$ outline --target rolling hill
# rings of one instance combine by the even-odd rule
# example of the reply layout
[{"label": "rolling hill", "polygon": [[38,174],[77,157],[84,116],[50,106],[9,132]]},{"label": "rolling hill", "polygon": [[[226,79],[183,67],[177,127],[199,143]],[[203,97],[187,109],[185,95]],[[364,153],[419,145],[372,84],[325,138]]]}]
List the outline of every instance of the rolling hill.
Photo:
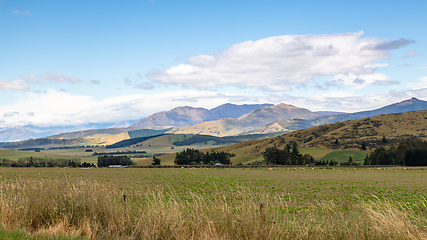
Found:
[{"label": "rolling hill", "polygon": [[[413,138],[420,138],[427,141],[427,111],[411,111],[413,112],[386,114],[360,119],[341,122],[318,126],[285,134],[273,138],[261,139],[239,143],[219,148],[215,150],[226,151],[235,154],[237,159],[246,161],[257,159],[261,161],[262,157],[261,153],[266,147],[275,145],[279,148],[284,148],[286,144],[295,141],[303,148],[311,147],[323,149],[348,150],[361,150],[362,143],[366,143],[367,151],[372,150],[379,146],[390,147],[401,141]],[[387,141],[383,143],[383,136]]]}]

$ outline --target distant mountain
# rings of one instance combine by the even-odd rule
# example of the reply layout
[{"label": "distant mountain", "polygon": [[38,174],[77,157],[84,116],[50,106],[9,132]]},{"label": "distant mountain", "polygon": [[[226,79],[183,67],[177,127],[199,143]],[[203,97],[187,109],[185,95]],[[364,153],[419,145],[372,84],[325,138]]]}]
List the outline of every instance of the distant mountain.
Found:
[{"label": "distant mountain", "polygon": [[167,111],[156,113],[144,119],[137,122],[129,127],[129,130],[135,130],[147,128],[172,127],[176,127],[189,126],[208,121],[217,120],[223,118],[236,118],[248,113],[256,109],[261,109],[267,106],[271,106],[271,104],[261,104],[245,105],[225,104],[209,110],[204,108],[195,108],[187,106],[175,108],[169,111]]},{"label": "distant mountain", "polygon": [[37,137],[38,134],[29,130],[24,127],[19,127],[15,128],[11,128],[0,131],[0,137],[1,141],[5,142],[9,142],[16,141],[24,139],[28,139]]},{"label": "distant mountain", "polygon": [[272,104],[261,104],[245,105],[225,104],[209,110],[204,108],[182,107],[178,107],[166,112],[161,112],[154,114],[147,118],[137,121],[132,120],[115,123],[92,123],[81,125],[69,126],[39,127],[30,125],[10,128],[4,128],[0,129],[0,142],[11,142],[48,137],[56,139],[73,139],[97,135],[105,135],[103,136],[118,134],[125,132],[147,128],[154,129],[165,129],[171,126],[190,126],[201,122],[215,120],[225,117],[238,117],[251,111],[258,108],[263,108]]},{"label": "distant mountain", "polygon": [[298,130],[326,124],[370,117],[382,114],[399,113],[423,110],[427,110],[427,102],[414,98],[373,110],[354,113],[330,112],[312,112],[308,110],[285,104],[279,104],[275,106],[268,106],[261,110],[255,110],[236,119],[226,118],[215,121],[210,121],[186,127],[178,127],[171,130],[167,133],[186,134],[201,134],[217,136],[230,136],[242,134],[262,134],[276,132],[282,132]]},{"label": "distant mountain", "polygon": [[[328,112],[312,112],[308,110],[285,104],[274,105],[270,104],[239,105],[225,104],[209,110],[204,108],[178,107],[168,111],[156,113],[146,118],[136,122],[132,121],[117,123],[110,123],[100,124],[92,123],[83,125],[62,127],[44,127],[28,126],[0,129],[0,141],[9,142],[30,139],[48,138],[53,139],[75,139],[86,138],[98,144],[105,142],[111,143],[115,139],[133,138],[127,133],[137,130],[146,129],[168,131],[165,133],[199,134],[218,136],[231,136],[245,134],[260,134],[291,131],[332,123],[358,119],[375,116],[380,114],[399,113],[423,110],[427,110],[427,102],[414,98],[373,110],[354,113]],[[118,134],[123,134],[115,137],[108,137]],[[179,126],[168,130],[172,126]]]},{"label": "distant mountain", "polygon": [[358,119],[375,116],[381,114],[400,113],[414,111],[427,110],[427,101],[423,101],[416,98],[412,98],[407,100],[389,105],[375,110],[358,112],[354,113],[350,113],[338,115],[321,117],[312,122],[314,126],[315,125],[320,125],[338,122]]},{"label": "distant mountain", "polygon": [[282,103],[277,105],[267,106],[262,109],[257,109],[238,118],[225,118],[218,120],[205,122],[191,126],[185,127],[175,127],[166,133],[181,134],[199,134],[217,136],[231,136],[246,133],[254,134],[251,131],[277,121],[284,119],[302,119],[311,120],[319,117],[320,115],[303,108],[300,108]]},{"label": "distant mountain", "polygon": [[[71,126],[66,126],[40,127],[29,125],[11,128],[5,128],[0,131],[0,142],[10,142],[26,140],[31,139],[41,138],[49,136],[52,136],[64,133],[71,133],[72,136],[74,132],[85,130],[104,129],[112,128],[111,127],[116,124],[111,123],[91,123],[87,124]],[[70,139],[75,137],[65,137],[63,136],[59,136],[54,138],[66,138]],[[125,133],[125,130],[121,131]],[[123,122],[119,124],[124,124]]]},{"label": "distant mountain", "polygon": [[273,104],[251,104],[237,105],[228,103],[219,106],[210,110],[209,112],[214,116],[213,120],[217,120],[223,118],[237,118],[241,116],[257,109],[262,109],[268,106],[273,106]]}]

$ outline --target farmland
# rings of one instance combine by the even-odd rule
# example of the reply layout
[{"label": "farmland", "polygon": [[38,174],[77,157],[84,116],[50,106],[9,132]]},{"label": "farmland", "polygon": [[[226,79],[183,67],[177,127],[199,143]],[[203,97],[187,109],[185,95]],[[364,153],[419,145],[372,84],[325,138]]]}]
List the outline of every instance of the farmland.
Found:
[{"label": "farmland", "polygon": [[93,238],[110,237],[114,238],[183,239],[193,238],[202,239],[268,239],[298,238],[307,239],[358,239],[362,238],[375,239],[398,238],[417,239],[426,237],[427,169],[419,168],[350,168],[346,167],[328,168],[304,168],[285,167],[281,168],[266,168],[160,169],[140,168],[118,169],[26,168],[0,168],[1,206],[1,225],[9,231],[19,229],[31,233],[48,234],[63,234]]}]

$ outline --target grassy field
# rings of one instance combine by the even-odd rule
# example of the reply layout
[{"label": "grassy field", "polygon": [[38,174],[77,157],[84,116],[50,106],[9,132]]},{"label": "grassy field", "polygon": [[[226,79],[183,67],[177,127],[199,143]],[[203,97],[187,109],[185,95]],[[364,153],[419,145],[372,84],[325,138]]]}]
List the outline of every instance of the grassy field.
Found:
[{"label": "grassy field", "polygon": [[45,158],[64,159],[76,158],[79,156],[76,154],[67,154],[59,153],[55,151],[45,152],[24,151],[6,150],[0,150],[0,158],[6,158],[12,160],[17,160],[21,158],[35,157],[40,158]]},{"label": "grassy field", "polygon": [[368,153],[367,152],[355,151],[342,150],[340,151],[334,151],[330,153],[329,153],[320,159],[323,161],[335,161],[339,162],[348,161],[350,156],[351,158],[352,156],[353,161],[363,161]]},{"label": "grassy field", "polygon": [[[195,148],[205,152],[211,149],[219,149],[222,151],[227,151],[236,155],[236,156],[230,159],[233,164],[246,164],[257,161],[263,161],[263,156],[259,153],[254,153],[253,146],[249,146],[228,150],[228,148],[232,148],[233,145],[221,147],[221,146],[206,145],[202,146],[197,145],[191,146],[175,146],[172,148],[166,144],[153,144],[151,147],[149,142],[140,147],[131,147],[107,149],[104,147],[96,147],[91,149],[95,152],[138,151],[145,150],[147,155],[166,154],[160,157],[163,165],[174,165],[175,152],[181,151],[187,148]],[[63,149],[43,150],[39,153],[31,151],[0,150],[0,158],[7,158],[13,160],[17,160],[21,158],[33,157],[70,159],[68,158],[79,159],[83,162],[96,163],[98,156],[92,156],[93,152],[85,152],[86,148],[73,148],[71,149]],[[351,155],[354,161],[363,160],[368,152],[343,150],[336,150],[327,148],[311,147],[302,147],[299,151],[303,154],[311,154],[315,159],[341,162],[349,160],[348,159]],[[152,158],[132,158],[139,165],[150,165],[152,161]],[[132,154],[127,154],[131,157],[132,157]],[[171,136],[163,136],[167,138]]]},{"label": "grassy field", "polygon": [[89,169],[51,168],[0,168],[0,225],[9,232],[16,230],[27,232],[31,236],[64,234],[75,237],[122,239],[334,239],[427,239],[427,169],[415,168],[300,168],[286,167],[282,168],[215,169]]}]

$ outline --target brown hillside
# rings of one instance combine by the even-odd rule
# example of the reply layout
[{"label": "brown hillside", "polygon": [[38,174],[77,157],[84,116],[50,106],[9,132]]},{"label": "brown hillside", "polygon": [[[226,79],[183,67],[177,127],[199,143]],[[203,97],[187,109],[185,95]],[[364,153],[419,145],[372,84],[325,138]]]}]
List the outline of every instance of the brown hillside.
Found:
[{"label": "brown hillside", "polygon": [[[388,147],[403,140],[416,137],[427,140],[427,111],[416,111],[412,112],[381,115],[357,120],[353,120],[319,126],[308,129],[301,130],[278,136],[279,137],[244,142],[220,148],[220,150],[226,151],[237,154],[260,154],[266,147],[275,145],[279,148],[284,148],[286,144],[292,141],[297,141],[300,147],[321,147],[339,149],[360,149],[364,142],[369,151],[382,145]],[[382,143],[383,135],[386,139],[388,143]],[[338,140],[338,144],[334,143]]]}]

